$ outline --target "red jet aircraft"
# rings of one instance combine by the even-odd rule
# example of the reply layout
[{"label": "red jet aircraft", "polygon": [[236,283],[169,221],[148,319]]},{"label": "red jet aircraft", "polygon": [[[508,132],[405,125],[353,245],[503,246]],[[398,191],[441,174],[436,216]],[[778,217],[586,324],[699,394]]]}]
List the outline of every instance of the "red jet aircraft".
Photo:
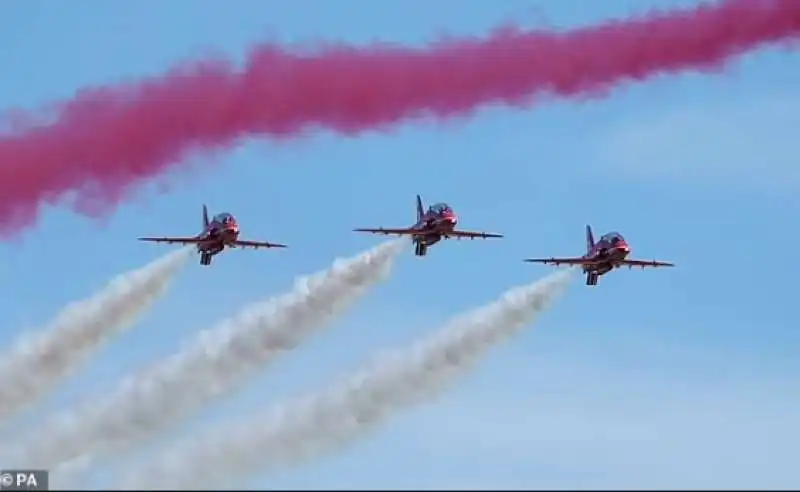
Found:
[{"label": "red jet aircraft", "polygon": [[262,247],[267,248],[286,248],[287,246],[282,244],[244,240],[238,239],[240,231],[239,226],[235,218],[230,213],[221,213],[209,220],[207,207],[203,204],[203,231],[195,237],[143,237],[138,240],[152,242],[174,244],[196,244],[198,252],[201,256],[200,265],[210,265],[213,257],[223,251],[226,246],[230,248],[246,248],[251,247],[257,249]]},{"label": "red jet aircraft", "polygon": [[616,232],[610,232],[601,237],[599,241],[595,243],[591,227],[587,224],[586,231],[587,252],[583,257],[527,259],[523,261],[556,265],[580,265],[586,276],[586,285],[596,286],[599,277],[620,266],[636,267],[673,267],[675,264],[664,262],[626,259],[631,250],[623,236]]},{"label": "red jet aircraft", "polygon": [[438,243],[441,239],[482,238],[501,238],[503,235],[480,232],[461,231],[455,229],[458,220],[452,208],[444,203],[438,203],[430,206],[427,213],[424,209],[421,197],[417,194],[417,222],[409,228],[365,228],[357,229],[353,231],[388,235],[411,236],[415,245],[415,256],[426,256],[428,247]]}]

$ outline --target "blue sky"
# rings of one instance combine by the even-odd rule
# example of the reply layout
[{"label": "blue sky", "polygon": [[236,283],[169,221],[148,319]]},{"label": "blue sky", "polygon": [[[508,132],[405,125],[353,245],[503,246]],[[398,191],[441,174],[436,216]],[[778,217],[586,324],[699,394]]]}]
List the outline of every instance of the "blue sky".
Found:
[{"label": "blue sky", "polygon": [[[758,51],[713,77],[688,73],[620,87],[600,101],[546,101],[530,109],[486,108],[470,120],[449,123],[415,122],[350,139],[327,134],[280,145],[262,139],[198,161],[191,178],[176,176],[168,193],[144,192],[101,223],[74,215],[65,207],[48,208],[37,227],[0,246],[1,306],[6,320],[0,335],[4,341],[46,322],[64,303],[90,295],[114,274],[138,267],[166,252],[165,247],[137,243],[136,235],[196,233],[202,204],[236,214],[246,236],[291,244],[289,251],[225,253],[210,270],[191,264],[177,279],[172,290],[138,326],[100,354],[42,408],[51,409],[108,386],[125,373],[176,349],[181,341],[249,303],[289,289],[295,276],[325,268],[334,257],[355,254],[380,240],[349,232],[354,226],[405,225],[413,220],[413,195],[454,205],[464,227],[503,232],[503,241],[439,244],[423,262],[406,253],[392,277],[345,318],[279,363],[234,398],[206,410],[192,425],[207,425],[294,394],[323,387],[332,375],[355,368],[374,350],[406,343],[436,328],[450,316],[493,299],[505,289],[550,273],[547,268],[520,263],[525,256],[581,254],[584,224],[622,231],[639,257],[676,261],[678,268],[664,271],[621,271],[603,278],[595,290],[577,283],[538,324],[513,343],[496,349],[479,370],[439,401],[404,413],[342,454],[325,457],[281,475],[260,477],[256,485],[274,487],[797,487],[796,442],[800,438],[799,335],[794,321],[798,196],[800,182],[794,149],[800,101],[798,56],[778,49]],[[351,1],[346,9],[332,2],[187,1],[107,2],[84,0],[59,9],[42,0],[0,3],[5,28],[0,33],[0,108],[32,108],[71,95],[78,88],[158,73],[177,60],[222,52],[238,59],[257,41],[333,39],[362,43],[377,39],[419,45],[439,34],[481,34],[502,22],[574,26],[653,7],[668,7],[691,2],[618,1],[612,2],[498,0],[468,7],[455,0]]]}]

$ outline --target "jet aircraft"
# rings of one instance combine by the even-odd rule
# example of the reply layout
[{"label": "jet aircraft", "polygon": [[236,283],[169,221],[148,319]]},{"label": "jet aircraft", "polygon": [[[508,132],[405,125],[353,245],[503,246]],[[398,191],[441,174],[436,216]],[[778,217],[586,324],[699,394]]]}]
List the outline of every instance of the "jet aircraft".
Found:
[{"label": "jet aircraft", "polygon": [[585,255],[580,257],[554,258],[543,258],[527,259],[523,261],[555,265],[580,265],[586,276],[586,285],[596,286],[599,277],[620,266],[635,267],[674,267],[673,263],[659,261],[637,260],[627,258],[631,251],[630,247],[622,235],[616,232],[610,232],[602,236],[599,241],[595,242],[591,227],[586,225],[586,243],[587,251]]},{"label": "jet aircraft", "polygon": [[431,206],[425,211],[421,197],[417,195],[416,199],[417,211],[417,222],[409,228],[367,228],[353,229],[357,232],[366,232],[386,235],[411,236],[414,243],[416,256],[425,256],[429,247],[437,243],[442,239],[454,238],[458,239],[467,238],[471,239],[480,238],[502,238],[502,235],[482,232],[463,231],[455,229],[458,219],[452,208],[444,203],[437,203]]},{"label": "jet aircraft", "polygon": [[213,257],[223,251],[225,247],[234,248],[286,248],[287,246],[283,244],[239,239],[240,229],[235,217],[229,213],[219,213],[210,220],[206,205],[203,205],[203,214],[202,219],[203,229],[197,236],[181,237],[142,237],[137,239],[143,241],[173,244],[195,244],[200,255],[200,264],[207,266],[211,264]]}]

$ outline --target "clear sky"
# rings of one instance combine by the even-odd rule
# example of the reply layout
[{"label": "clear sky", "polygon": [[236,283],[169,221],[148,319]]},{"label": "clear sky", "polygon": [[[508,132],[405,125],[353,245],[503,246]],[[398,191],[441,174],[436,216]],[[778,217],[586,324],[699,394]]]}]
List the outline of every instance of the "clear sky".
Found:
[{"label": "clear sky", "polygon": [[[108,386],[125,373],[177,349],[179,342],[247,304],[290,289],[293,277],[326,267],[335,257],[355,254],[381,240],[349,232],[353,227],[407,225],[413,221],[415,193],[430,201],[447,201],[457,210],[461,226],[505,233],[505,240],[438,244],[422,262],[407,251],[391,279],[328,330],[274,366],[234,398],[206,410],[190,425],[208,425],[278,401],[283,396],[324,387],[334,374],[358,367],[373,350],[405,344],[436,328],[450,316],[492,300],[506,288],[549,274],[548,267],[522,264],[522,257],[582,254],[584,225],[623,232],[638,258],[675,261],[675,270],[618,271],[602,278],[597,289],[577,283],[539,323],[509,345],[498,347],[479,369],[436,403],[406,411],[341,454],[326,456],[283,474],[260,477],[255,485],[270,487],[798,487],[796,443],[800,440],[800,336],[794,313],[799,269],[794,257],[799,209],[796,131],[800,122],[800,59],[783,48],[754,53],[717,76],[685,74],[619,87],[600,101],[542,101],[531,109],[487,108],[470,120],[448,123],[412,122],[385,132],[344,139],[330,134],[278,145],[260,139],[200,161],[190,175],[173,176],[169,193],[144,192],[101,223],[74,215],[65,206],[47,210],[37,227],[0,246],[2,341],[46,322],[64,303],[90,295],[113,275],[145,264],[170,248],[136,242],[135,236],[197,233],[202,205],[236,214],[247,237],[290,243],[289,251],[233,251],[218,257],[210,270],[190,263],[167,296],[131,331],[107,349],[45,405],[46,410]],[[440,34],[481,34],[503,22],[574,26],[651,8],[690,3],[661,1],[500,0],[480,2],[400,0],[333,2],[302,0],[291,2],[185,0],[126,2],[83,0],[60,8],[44,0],[0,2],[0,108],[32,108],[72,95],[77,88],[162,72],[174,61],[220,52],[239,59],[257,41],[377,40],[419,45]]]}]

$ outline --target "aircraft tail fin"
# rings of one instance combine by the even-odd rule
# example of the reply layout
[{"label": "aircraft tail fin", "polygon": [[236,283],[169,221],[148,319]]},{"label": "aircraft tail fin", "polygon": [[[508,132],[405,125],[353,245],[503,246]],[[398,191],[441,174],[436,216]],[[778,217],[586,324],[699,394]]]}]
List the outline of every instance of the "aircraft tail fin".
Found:
[{"label": "aircraft tail fin", "polygon": [[204,203],[203,206],[203,218],[202,216],[203,224],[203,230],[207,229],[210,223],[207,207]]},{"label": "aircraft tail fin", "polygon": [[593,233],[590,225],[586,224],[586,241],[587,253],[591,251],[595,244]]},{"label": "aircraft tail fin", "polygon": [[419,220],[423,217],[424,213],[424,209],[422,201],[420,195],[417,195],[416,198],[417,220]]}]

